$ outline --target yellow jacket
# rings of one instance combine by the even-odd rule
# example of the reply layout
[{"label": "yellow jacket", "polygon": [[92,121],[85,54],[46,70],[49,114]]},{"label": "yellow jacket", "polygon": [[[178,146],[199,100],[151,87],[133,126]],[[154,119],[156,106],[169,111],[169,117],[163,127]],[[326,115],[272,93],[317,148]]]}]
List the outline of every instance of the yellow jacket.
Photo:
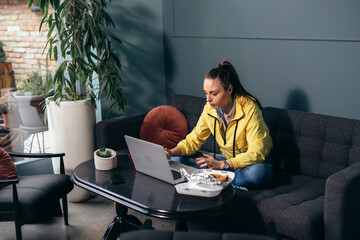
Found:
[{"label": "yellow jacket", "polygon": [[234,165],[234,169],[245,167],[252,164],[263,162],[273,147],[271,137],[269,134],[269,130],[263,118],[262,112],[256,103],[245,97],[240,96],[236,98],[236,104],[235,113],[225,132],[223,130],[223,124],[219,118],[215,110],[207,103],[204,107],[203,111],[197,123],[192,132],[187,135],[185,139],[178,143],[178,145],[182,151],[182,155],[188,156],[194,154],[200,149],[202,145],[212,133],[215,137],[216,141],[220,147],[221,154],[228,159],[231,159]]}]

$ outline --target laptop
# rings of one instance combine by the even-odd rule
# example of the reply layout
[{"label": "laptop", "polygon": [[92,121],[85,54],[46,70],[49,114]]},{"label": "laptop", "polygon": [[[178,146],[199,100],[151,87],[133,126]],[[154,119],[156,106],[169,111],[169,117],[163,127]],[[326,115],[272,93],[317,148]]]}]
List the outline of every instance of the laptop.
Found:
[{"label": "laptop", "polygon": [[189,173],[197,169],[188,166],[170,161],[167,158],[163,146],[149,142],[129,136],[125,135],[124,136],[134,164],[137,171],[158,179],[169,183],[174,185],[186,181],[181,175],[179,168],[184,166]]}]

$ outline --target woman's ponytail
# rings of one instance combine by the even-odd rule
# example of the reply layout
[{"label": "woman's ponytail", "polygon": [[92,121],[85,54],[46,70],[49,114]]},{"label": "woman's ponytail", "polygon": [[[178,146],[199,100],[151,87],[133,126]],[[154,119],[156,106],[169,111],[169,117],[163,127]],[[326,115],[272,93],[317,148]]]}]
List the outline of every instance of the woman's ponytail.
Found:
[{"label": "woman's ponytail", "polygon": [[237,72],[233,66],[229,61],[223,60],[219,63],[219,64],[217,68],[213,68],[206,74],[205,78],[212,79],[214,79],[219,78],[224,89],[227,90],[230,85],[234,86],[233,87],[232,95],[233,99],[238,95],[239,96],[243,96],[248,98],[255,102],[260,108],[261,109],[262,107],[260,103],[255,97],[245,90],[240,81],[240,79]]}]

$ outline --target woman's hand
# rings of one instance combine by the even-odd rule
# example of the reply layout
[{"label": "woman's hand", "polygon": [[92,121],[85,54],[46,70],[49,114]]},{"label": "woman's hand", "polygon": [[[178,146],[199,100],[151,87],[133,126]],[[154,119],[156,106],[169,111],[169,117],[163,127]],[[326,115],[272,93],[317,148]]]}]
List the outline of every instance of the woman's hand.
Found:
[{"label": "woman's hand", "polygon": [[172,155],[172,153],[170,149],[167,149],[165,146],[165,152],[167,159],[170,159]]},{"label": "woman's hand", "polygon": [[[221,169],[222,165],[223,167],[223,162],[221,161],[219,161],[213,158],[212,156],[205,153],[203,153],[203,156],[205,157],[196,158],[195,160],[197,165],[198,163],[199,167],[208,167],[210,169]],[[202,165],[199,165],[200,164]]]},{"label": "woman's hand", "polygon": [[165,146],[165,153],[168,159],[172,158],[170,157],[180,156],[182,153],[182,151],[180,147],[176,146],[176,147],[172,149],[167,149]]}]

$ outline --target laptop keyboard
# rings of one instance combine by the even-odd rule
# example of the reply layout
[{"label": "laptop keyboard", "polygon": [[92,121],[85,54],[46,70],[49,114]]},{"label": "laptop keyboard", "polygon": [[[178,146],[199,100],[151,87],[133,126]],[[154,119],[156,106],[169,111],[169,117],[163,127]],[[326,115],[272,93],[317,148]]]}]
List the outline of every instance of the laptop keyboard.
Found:
[{"label": "laptop keyboard", "polygon": [[171,170],[174,180],[178,180],[178,179],[182,178],[181,173],[172,169]]}]

